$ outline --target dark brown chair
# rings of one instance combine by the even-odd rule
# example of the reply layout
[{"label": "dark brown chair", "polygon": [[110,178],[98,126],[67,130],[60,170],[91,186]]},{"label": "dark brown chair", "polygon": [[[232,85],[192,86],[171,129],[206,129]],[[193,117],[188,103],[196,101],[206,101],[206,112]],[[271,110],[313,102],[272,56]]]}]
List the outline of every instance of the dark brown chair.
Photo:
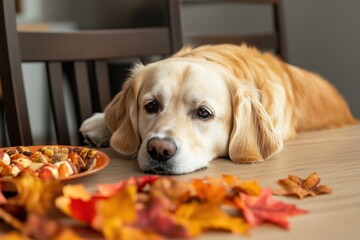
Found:
[{"label": "dark brown chair", "polygon": [[[9,140],[11,145],[33,145],[33,140],[29,120],[29,110],[26,103],[24,84],[21,66],[21,62],[44,62],[46,66],[57,140],[57,144],[70,144],[69,128],[66,119],[66,114],[64,101],[63,88],[64,71],[69,74],[67,76],[72,85],[75,108],[77,115],[77,126],[80,126],[81,122],[92,115],[94,111],[93,104],[97,102],[101,111],[111,99],[108,75],[107,60],[136,57],[145,58],[153,55],[162,56],[171,54],[181,48],[181,35],[179,9],[179,0],[166,0],[168,15],[167,24],[163,27],[157,27],[109,30],[92,30],[69,32],[18,32],[16,26],[16,17],[14,0],[2,0],[0,4],[0,71],[4,109]],[[90,76],[94,80],[96,89],[95,96],[91,96],[88,66],[90,63],[94,68],[94,76]]]},{"label": "dark brown chair", "polygon": [[224,35],[218,34],[216,35],[210,34],[188,33],[184,32],[184,43],[187,44],[188,43],[196,45],[209,44],[216,44],[225,43],[240,44],[244,42],[257,47],[261,49],[273,51],[284,60],[287,60],[287,50],[286,45],[284,13],[283,0],[183,0],[183,4],[191,5],[220,4],[234,3],[257,4],[269,4],[272,6],[273,16],[273,31],[268,33],[259,34],[251,35]]}]

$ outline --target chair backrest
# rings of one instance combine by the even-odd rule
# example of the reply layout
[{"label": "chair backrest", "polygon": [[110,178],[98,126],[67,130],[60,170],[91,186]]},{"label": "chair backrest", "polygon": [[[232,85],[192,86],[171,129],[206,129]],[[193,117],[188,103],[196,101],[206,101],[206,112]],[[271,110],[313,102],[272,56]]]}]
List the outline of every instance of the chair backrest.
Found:
[{"label": "chair backrest", "polygon": [[192,5],[219,4],[235,3],[256,4],[267,4],[272,6],[273,24],[273,31],[268,33],[246,35],[232,34],[231,35],[191,33],[183,33],[184,43],[186,44],[188,43],[197,45],[208,44],[216,44],[225,43],[240,44],[244,42],[257,47],[261,49],[272,50],[280,57],[284,60],[287,60],[287,53],[285,31],[284,11],[283,0],[183,0],[183,4]]},{"label": "chair backrest", "polygon": [[[2,91],[4,108],[9,139],[11,145],[32,145],[33,141],[25,95],[24,83],[21,66],[21,62],[44,62],[47,70],[49,89],[57,139],[57,144],[70,144],[70,138],[68,124],[66,120],[66,111],[64,101],[63,88],[64,70],[72,84],[73,94],[78,126],[95,111],[103,110],[111,98],[108,76],[107,60],[134,57],[146,57],[154,55],[169,55],[178,50],[182,45],[180,23],[179,0],[166,0],[167,8],[167,20],[164,27],[137,28],[129,29],[101,30],[92,30],[68,32],[17,32],[15,6],[13,0],[2,0],[0,4],[0,73],[2,84]],[[95,82],[95,98],[91,94],[89,79]],[[88,67],[89,63],[94,68],[94,76],[89,76]],[[93,109],[94,102],[98,104],[100,109]]]}]

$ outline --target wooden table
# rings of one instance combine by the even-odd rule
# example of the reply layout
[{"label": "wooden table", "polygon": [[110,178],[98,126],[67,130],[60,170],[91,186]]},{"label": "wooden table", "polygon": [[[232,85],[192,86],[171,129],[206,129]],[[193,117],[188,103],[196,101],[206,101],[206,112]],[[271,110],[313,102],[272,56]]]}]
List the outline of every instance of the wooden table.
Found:
[{"label": "wooden table", "polygon": [[[310,197],[300,200],[294,198],[276,197],[287,203],[295,203],[299,207],[310,211],[310,214],[302,215],[289,218],[291,230],[287,231],[270,224],[265,224],[251,230],[250,236],[241,236],[224,233],[211,233],[202,235],[201,239],[271,239],[360,239],[360,124],[339,129],[302,133],[292,140],[287,141],[284,149],[281,153],[269,160],[262,163],[236,165],[227,159],[217,159],[212,161],[207,169],[190,174],[174,177],[183,179],[207,176],[219,177],[223,173],[236,175],[243,179],[259,179],[261,186],[278,189],[276,181],[290,174],[305,177],[316,171],[321,179],[321,183],[333,187],[333,193],[328,195],[321,195],[314,198]],[[98,173],[73,182],[82,184],[94,191],[97,183],[111,183],[134,176],[145,175],[139,169],[135,160],[123,157],[111,149],[101,149],[110,156],[111,161],[108,167]]]}]

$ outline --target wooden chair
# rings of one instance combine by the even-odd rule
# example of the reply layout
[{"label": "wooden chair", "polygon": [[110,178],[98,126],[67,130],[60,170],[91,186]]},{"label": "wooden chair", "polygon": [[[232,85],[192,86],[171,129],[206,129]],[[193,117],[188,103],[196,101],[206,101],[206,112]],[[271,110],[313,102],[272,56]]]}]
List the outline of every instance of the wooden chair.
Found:
[{"label": "wooden chair", "polygon": [[[168,9],[168,17],[166,26],[160,27],[106,30],[92,30],[69,32],[18,32],[16,28],[16,17],[14,0],[2,0],[0,4],[0,73],[2,84],[4,109],[9,140],[11,145],[33,145],[33,140],[29,120],[29,110],[26,103],[24,84],[21,65],[22,62],[45,62],[47,70],[49,89],[57,139],[57,144],[70,144],[70,137],[65,108],[63,90],[64,68],[69,75],[67,76],[72,84],[78,127],[80,123],[94,113],[93,102],[98,103],[101,111],[111,99],[108,76],[107,60],[134,57],[146,57],[154,55],[169,55],[181,48],[181,35],[179,9],[179,0],[166,0]],[[94,66],[95,95],[99,98],[91,97],[88,68],[89,63]]]},{"label": "wooden chair", "polygon": [[279,56],[284,60],[287,60],[287,53],[285,31],[284,11],[283,0],[183,0],[183,4],[191,5],[220,4],[234,3],[259,4],[269,4],[272,6],[273,16],[273,31],[269,33],[250,35],[216,35],[206,34],[188,33],[184,33],[184,44],[188,43],[197,45],[208,44],[216,44],[225,43],[240,44],[244,42],[257,47],[261,49],[272,50]]}]

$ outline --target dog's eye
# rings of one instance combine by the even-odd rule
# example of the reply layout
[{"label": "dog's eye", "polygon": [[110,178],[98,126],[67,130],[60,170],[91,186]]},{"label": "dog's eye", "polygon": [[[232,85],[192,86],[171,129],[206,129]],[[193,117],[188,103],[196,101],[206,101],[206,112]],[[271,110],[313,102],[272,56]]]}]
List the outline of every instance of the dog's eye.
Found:
[{"label": "dog's eye", "polygon": [[208,109],[204,107],[201,107],[197,109],[197,117],[198,117],[205,120],[210,118],[212,115],[212,114]]},{"label": "dog's eye", "polygon": [[157,113],[159,109],[159,103],[155,100],[151,100],[147,102],[144,107],[147,112],[150,113]]}]

